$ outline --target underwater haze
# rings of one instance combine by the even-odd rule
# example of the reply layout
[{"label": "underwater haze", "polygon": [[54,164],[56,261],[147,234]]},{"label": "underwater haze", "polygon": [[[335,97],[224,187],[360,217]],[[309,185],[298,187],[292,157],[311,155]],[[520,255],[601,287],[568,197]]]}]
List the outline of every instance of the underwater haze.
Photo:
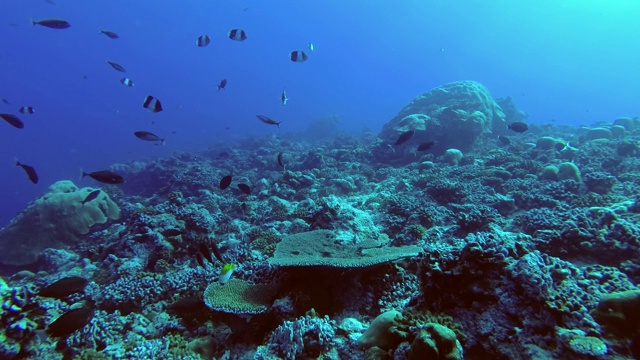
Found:
[{"label": "underwater haze", "polygon": [[0,183],[0,359],[328,360],[511,359],[640,359],[640,169],[640,45],[638,38],[639,0],[621,0],[366,0],[205,0],[0,0]]},{"label": "underwater haze", "polygon": [[[633,1],[499,1],[267,1],[105,1],[55,0],[55,4],[38,0],[0,2],[3,49],[1,53],[0,96],[10,103],[0,103],[1,113],[16,113],[20,106],[33,106],[35,114],[22,116],[26,127],[21,131],[6,126],[0,131],[2,175],[0,222],[5,223],[57,179],[77,179],[80,167],[90,172],[114,163],[159,156],[207,145],[219,140],[268,133],[302,132],[312,120],[336,115],[344,132],[358,132],[368,128],[375,132],[414,96],[446,82],[471,79],[484,83],[494,96],[512,96],[533,123],[587,124],[637,111],[637,90],[640,83],[640,50],[636,36],[640,3]],[[135,130],[148,130],[168,139],[165,146],[153,146],[131,136]],[[70,22],[71,28],[61,30],[31,25],[29,19],[61,18]],[[42,180],[34,186],[14,164],[14,158],[37,169]],[[165,111],[151,114],[140,105],[148,94],[161,100]],[[299,49],[311,53],[306,63],[289,62],[288,52]],[[249,37],[243,42],[230,41],[226,35],[231,28],[243,28]],[[257,123],[256,114],[264,114],[283,122],[281,129]],[[206,33],[212,38],[209,47],[196,47],[196,38]],[[125,66],[127,73],[119,73],[106,64],[107,59]],[[121,38],[114,40],[99,34],[100,29],[115,31]],[[129,89],[118,82],[124,76],[131,78],[136,85]],[[286,89],[290,102],[282,107],[279,96]],[[216,91],[220,79],[228,79],[227,89]],[[310,41],[315,51],[306,50]]]}]

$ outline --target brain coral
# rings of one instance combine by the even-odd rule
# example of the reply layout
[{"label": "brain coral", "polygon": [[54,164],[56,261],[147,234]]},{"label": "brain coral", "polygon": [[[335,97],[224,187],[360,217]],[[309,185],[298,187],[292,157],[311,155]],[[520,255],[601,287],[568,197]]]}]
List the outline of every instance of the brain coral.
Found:
[{"label": "brain coral", "polygon": [[49,187],[48,192],[33,202],[4,228],[0,232],[0,248],[4,249],[0,254],[0,263],[11,265],[22,265],[35,262],[39,254],[46,248],[58,248],[75,244],[81,236],[88,233],[93,225],[106,223],[110,219],[118,219],[121,211],[103,190],[97,198],[84,204],[80,203],[95,189],[89,187],[80,189],[70,181],[59,181]]}]

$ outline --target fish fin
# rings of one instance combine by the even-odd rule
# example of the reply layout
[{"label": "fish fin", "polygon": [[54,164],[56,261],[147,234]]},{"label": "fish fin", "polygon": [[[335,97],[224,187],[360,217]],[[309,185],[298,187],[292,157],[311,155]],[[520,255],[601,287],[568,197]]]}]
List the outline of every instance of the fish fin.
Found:
[{"label": "fish fin", "polygon": [[35,26],[36,22],[32,19],[34,18],[30,18],[30,22],[32,26]]},{"label": "fish fin", "polygon": [[80,176],[79,180],[81,180],[87,175],[81,167],[80,169]]},{"label": "fish fin", "polygon": [[15,166],[19,166],[23,165],[18,161],[18,159],[14,157],[15,165]]},{"label": "fish fin", "polygon": [[215,258],[219,260],[220,262],[224,264],[224,261],[220,252],[218,248],[216,243],[214,241],[212,244],[213,255],[214,253]]},{"label": "fish fin", "polygon": [[277,122],[276,124],[279,129],[281,127],[279,125],[283,122],[281,121],[282,122]]},{"label": "fish fin", "polygon": [[165,145],[166,139],[167,138],[161,138],[160,141],[161,145]]}]

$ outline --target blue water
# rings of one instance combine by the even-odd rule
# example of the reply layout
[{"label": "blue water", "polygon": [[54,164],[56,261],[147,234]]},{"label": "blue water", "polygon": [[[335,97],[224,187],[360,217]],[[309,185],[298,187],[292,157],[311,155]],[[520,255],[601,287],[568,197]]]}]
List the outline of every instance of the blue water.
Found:
[{"label": "blue water", "polygon": [[[0,1],[0,65],[0,96],[12,104],[0,104],[0,112],[18,114],[26,124],[22,131],[0,123],[0,200],[0,224],[4,224],[51,184],[60,179],[77,179],[80,167],[90,171],[102,169],[114,163],[169,155],[177,151],[196,149],[234,137],[303,132],[312,121],[337,114],[343,131],[355,132],[370,129],[376,132],[414,97],[437,86],[456,80],[475,80],[484,84],[495,97],[511,96],[528,115],[531,123],[587,124],[637,114],[640,83],[640,47],[637,36],[640,1],[553,0],[343,1],[315,0],[283,1],[148,1],[113,1],[55,0],[56,6],[40,0]],[[60,31],[30,24],[30,19],[61,18],[71,22],[71,28]],[[166,146],[158,146],[134,138],[133,131],[146,130],[168,137]],[[37,168],[41,182],[33,186],[20,168],[14,166],[14,157]],[[149,94],[161,100],[165,110],[155,114],[144,109],[141,102]],[[293,63],[287,58],[291,50],[306,50],[311,59],[304,63]],[[227,32],[234,28],[245,29],[249,39],[241,43],[226,38]],[[284,123],[280,129],[260,123],[255,115],[264,114]],[[197,48],[195,38],[206,33],[213,39],[209,47]],[[105,63],[109,59],[126,67],[127,74],[118,73]],[[19,115],[16,110],[25,104],[35,107],[35,115]],[[98,34],[100,29],[112,30],[122,37],[116,41]],[[132,88],[124,87],[118,80],[127,75],[137,84]],[[290,99],[286,107],[281,106],[279,96],[285,88]],[[227,89],[218,91],[216,86],[222,78],[228,79]],[[308,42],[314,43],[315,52],[307,51]]]}]

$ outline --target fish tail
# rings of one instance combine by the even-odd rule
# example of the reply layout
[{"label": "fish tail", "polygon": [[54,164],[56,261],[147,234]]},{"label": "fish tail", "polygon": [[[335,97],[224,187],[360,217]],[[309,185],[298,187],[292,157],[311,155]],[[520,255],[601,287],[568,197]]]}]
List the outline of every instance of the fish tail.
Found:
[{"label": "fish tail", "polygon": [[283,122],[281,121],[282,122],[277,122],[276,124],[279,129],[281,127],[279,125]]},{"label": "fish tail", "polygon": [[222,88],[222,86],[218,85],[217,84],[218,88],[218,90],[219,92]]},{"label": "fish tail", "polygon": [[104,33],[104,30],[102,29],[99,30],[101,31],[97,34],[99,35]]},{"label": "fish tail", "polygon": [[160,141],[161,145],[165,145],[166,139],[167,138],[161,138]]},{"label": "fish tail", "polygon": [[80,176],[79,180],[81,180],[87,175],[81,167],[80,169]]},{"label": "fish tail", "polygon": [[34,18],[30,18],[30,22],[32,26],[35,26],[36,22],[32,19]]},{"label": "fish tail", "polygon": [[14,157],[15,165],[15,166],[19,166],[23,165],[18,161],[18,159]]}]

